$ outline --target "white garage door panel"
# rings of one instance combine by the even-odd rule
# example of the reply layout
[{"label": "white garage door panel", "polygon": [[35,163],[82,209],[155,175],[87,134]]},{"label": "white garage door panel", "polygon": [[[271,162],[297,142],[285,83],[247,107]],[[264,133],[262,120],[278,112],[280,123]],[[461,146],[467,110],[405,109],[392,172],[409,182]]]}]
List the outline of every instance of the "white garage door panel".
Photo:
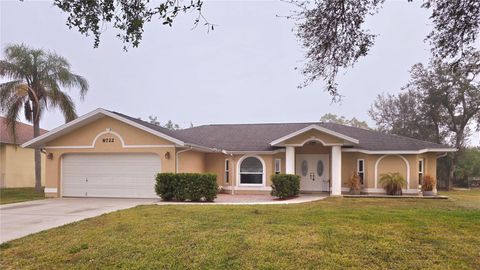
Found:
[{"label": "white garage door panel", "polygon": [[155,180],[155,174],[161,171],[159,157],[154,154],[79,154],[77,155],[67,155],[63,157],[62,168],[62,178],[63,196],[84,197],[117,197],[140,198],[152,198],[157,197],[154,190]]}]

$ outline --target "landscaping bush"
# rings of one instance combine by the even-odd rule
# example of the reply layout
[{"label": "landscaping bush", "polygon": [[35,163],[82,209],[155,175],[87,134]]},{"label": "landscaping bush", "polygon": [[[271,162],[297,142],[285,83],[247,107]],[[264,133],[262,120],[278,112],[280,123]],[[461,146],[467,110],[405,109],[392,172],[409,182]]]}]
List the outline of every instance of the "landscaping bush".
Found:
[{"label": "landscaping bush", "polygon": [[354,172],[351,178],[347,180],[347,185],[350,189],[350,193],[356,195],[360,194],[361,189],[360,178],[357,172]]},{"label": "landscaping bush", "polygon": [[162,199],[168,201],[174,199],[178,201],[199,201],[203,200],[208,201],[212,201],[216,198],[218,189],[216,178],[216,175],[207,173],[203,174],[199,173],[158,173],[156,179],[155,191]]},{"label": "landscaping bush", "polygon": [[155,188],[156,194],[160,196],[163,200],[168,201],[172,200],[174,198],[175,194],[175,183],[177,180],[176,174],[172,173],[158,173],[156,179],[156,183]]},{"label": "landscaping bush", "polygon": [[271,195],[276,197],[283,198],[281,199],[296,196],[299,194],[300,186],[300,178],[298,175],[288,174],[275,174],[277,175],[272,175],[271,179],[272,183],[272,188]]},{"label": "landscaping bush", "polygon": [[402,187],[406,186],[406,182],[404,178],[400,173],[396,172],[394,173],[390,173],[382,174],[379,182],[386,191],[387,195],[402,195]]},{"label": "landscaping bush", "polygon": [[433,191],[433,189],[435,185],[435,179],[429,175],[425,175],[424,179],[423,180],[422,191]]}]

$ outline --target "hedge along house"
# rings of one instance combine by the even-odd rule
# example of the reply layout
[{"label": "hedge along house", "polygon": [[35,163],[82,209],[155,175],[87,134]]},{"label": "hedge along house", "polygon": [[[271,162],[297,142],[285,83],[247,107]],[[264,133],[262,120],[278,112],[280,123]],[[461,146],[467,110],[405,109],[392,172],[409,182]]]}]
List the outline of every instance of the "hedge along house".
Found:
[{"label": "hedge along house", "polygon": [[384,193],[378,182],[381,173],[398,172],[408,181],[404,193],[419,193],[419,184],[424,175],[436,176],[436,160],[445,153],[457,150],[447,146],[394,135],[383,134],[375,131],[329,123],[296,123],[207,125],[174,131],[163,128],[123,114],[102,109],[98,109],[25,143],[22,147],[38,147],[46,150],[46,197],[120,197],[145,198],[156,197],[154,190],[154,175],[159,172],[209,172],[217,174],[217,184],[229,193],[268,193],[271,189],[270,176],[279,173],[298,174],[301,178],[301,192],[328,192],[332,195],[338,195],[349,190],[346,181],[355,173],[360,174],[363,193]]}]

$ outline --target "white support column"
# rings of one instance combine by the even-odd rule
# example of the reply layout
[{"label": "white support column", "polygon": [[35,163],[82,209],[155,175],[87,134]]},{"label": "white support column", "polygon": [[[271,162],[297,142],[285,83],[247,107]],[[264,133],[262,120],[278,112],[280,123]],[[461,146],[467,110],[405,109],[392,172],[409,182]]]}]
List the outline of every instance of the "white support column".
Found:
[{"label": "white support column", "polygon": [[286,160],[285,158],[286,164],[286,174],[295,174],[295,147],[291,146],[287,146],[286,149]]},{"label": "white support column", "polygon": [[341,196],[341,158],[342,160],[341,153],[341,146],[332,146],[331,154],[332,166],[332,170],[331,174],[332,176],[332,180],[331,195],[334,196]]}]

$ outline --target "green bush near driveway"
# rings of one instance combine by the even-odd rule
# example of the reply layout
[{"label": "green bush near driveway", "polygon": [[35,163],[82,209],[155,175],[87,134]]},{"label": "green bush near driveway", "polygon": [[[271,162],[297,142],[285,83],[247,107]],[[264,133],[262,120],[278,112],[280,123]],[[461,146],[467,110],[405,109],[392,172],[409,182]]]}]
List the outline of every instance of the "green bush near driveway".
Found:
[{"label": "green bush near driveway", "polygon": [[272,188],[271,195],[282,199],[291,197],[299,195],[300,185],[300,178],[298,175],[288,174],[278,174],[276,175],[272,175],[271,179],[272,183]]},{"label": "green bush near driveway", "polygon": [[183,201],[199,201],[204,200],[210,202],[216,198],[218,189],[216,178],[217,178],[215,174],[207,173],[158,173],[156,179],[155,191],[162,199],[168,201],[172,200]]}]

